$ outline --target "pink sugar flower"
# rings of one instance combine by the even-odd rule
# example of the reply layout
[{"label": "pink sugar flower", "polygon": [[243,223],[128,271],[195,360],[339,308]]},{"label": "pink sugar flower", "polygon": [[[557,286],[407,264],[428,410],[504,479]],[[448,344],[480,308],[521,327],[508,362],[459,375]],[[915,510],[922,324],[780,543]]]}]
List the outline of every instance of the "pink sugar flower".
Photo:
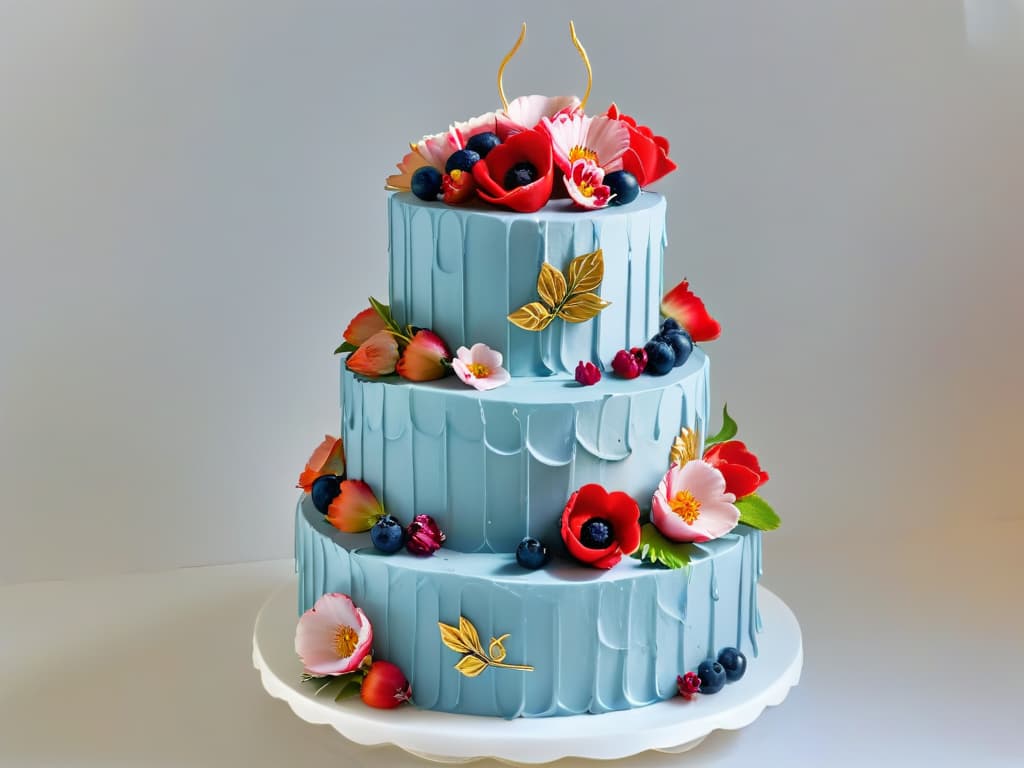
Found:
[{"label": "pink sugar flower", "polygon": [[721,471],[702,460],[692,460],[683,465],[673,464],[662,480],[652,499],[651,520],[661,533],[674,542],[702,542],[718,538],[731,531],[739,522],[739,511],[735,505],[736,496],[726,491],[726,481]]},{"label": "pink sugar flower", "polygon": [[294,646],[307,674],[315,676],[336,676],[355,671],[370,652],[373,636],[371,624],[362,610],[356,607],[349,596],[339,593],[328,593],[320,597],[313,606],[302,615],[297,625]]},{"label": "pink sugar flower", "polygon": [[452,362],[452,366],[459,378],[468,385],[482,391],[490,390],[510,382],[510,374],[502,366],[503,358],[501,353],[482,343],[477,343],[470,348],[460,347],[455,358]]}]

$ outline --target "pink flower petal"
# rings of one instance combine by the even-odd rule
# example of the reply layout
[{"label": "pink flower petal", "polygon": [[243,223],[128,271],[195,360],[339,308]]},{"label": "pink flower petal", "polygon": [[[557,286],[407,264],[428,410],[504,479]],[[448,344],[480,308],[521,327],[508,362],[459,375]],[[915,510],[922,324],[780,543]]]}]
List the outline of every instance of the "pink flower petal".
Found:
[{"label": "pink flower petal", "polygon": [[485,391],[491,390],[509,382],[511,377],[507,370],[501,368],[493,369],[489,376],[482,378],[475,378],[473,384],[478,390]]},{"label": "pink flower petal", "polygon": [[510,102],[503,116],[499,114],[499,123],[505,122],[508,129],[516,129],[523,130],[535,128],[544,117],[552,117],[564,110],[573,111],[579,106],[579,99],[574,96],[557,96],[531,95],[517,98]]}]

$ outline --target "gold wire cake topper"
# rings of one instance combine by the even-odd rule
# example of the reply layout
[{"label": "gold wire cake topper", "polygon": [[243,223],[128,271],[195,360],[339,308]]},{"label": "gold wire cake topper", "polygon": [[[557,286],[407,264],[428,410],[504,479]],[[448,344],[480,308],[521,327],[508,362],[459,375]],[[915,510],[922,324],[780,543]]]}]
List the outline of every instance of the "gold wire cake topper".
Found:
[{"label": "gold wire cake topper", "polygon": [[[579,106],[580,111],[584,111],[592,89],[593,77],[592,68],[587,53],[575,31],[574,23],[571,19],[569,24],[571,39],[581,58],[587,72],[588,82],[586,90]],[[503,86],[503,74],[506,66],[516,53],[525,39],[526,29],[526,23],[523,21],[520,33],[516,42],[500,63],[497,76],[497,82],[500,99],[504,110],[507,111],[509,104]]]}]

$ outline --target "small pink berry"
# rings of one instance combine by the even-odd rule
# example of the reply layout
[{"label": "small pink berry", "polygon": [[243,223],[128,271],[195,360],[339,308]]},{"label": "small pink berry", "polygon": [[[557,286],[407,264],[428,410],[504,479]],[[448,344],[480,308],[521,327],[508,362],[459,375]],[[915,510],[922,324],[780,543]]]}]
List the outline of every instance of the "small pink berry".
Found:
[{"label": "small pink berry", "polygon": [[701,682],[700,677],[694,672],[687,672],[685,675],[677,677],[677,687],[680,695],[687,700],[691,700],[695,694],[700,693]]}]

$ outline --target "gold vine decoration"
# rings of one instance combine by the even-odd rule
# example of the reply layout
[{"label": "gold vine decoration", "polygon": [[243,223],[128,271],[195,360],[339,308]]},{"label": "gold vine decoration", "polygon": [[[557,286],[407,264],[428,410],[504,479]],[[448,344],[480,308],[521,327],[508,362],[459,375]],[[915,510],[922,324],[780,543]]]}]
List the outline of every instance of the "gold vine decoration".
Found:
[{"label": "gold vine decoration", "polygon": [[534,667],[527,665],[517,665],[504,663],[507,653],[502,642],[511,635],[506,634],[496,638],[492,637],[485,653],[475,626],[466,617],[460,616],[458,628],[438,621],[442,641],[448,648],[463,655],[462,659],[453,667],[466,677],[476,677],[489,667],[526,671],[534,671]]},{"label": "gold vine decoration", "polygon": [[545,261],[542,265],[537,284],[537,291],[541,300],[528,303],[508,316],[508,320],[518,327],[528,331],[543,331],[556,316],[568,322],[578,323],[590,320],[611,304],[593,292],[602,283],[604,272],[603,250],[599,249],[575,258],[570,262],[566,275]]}]

